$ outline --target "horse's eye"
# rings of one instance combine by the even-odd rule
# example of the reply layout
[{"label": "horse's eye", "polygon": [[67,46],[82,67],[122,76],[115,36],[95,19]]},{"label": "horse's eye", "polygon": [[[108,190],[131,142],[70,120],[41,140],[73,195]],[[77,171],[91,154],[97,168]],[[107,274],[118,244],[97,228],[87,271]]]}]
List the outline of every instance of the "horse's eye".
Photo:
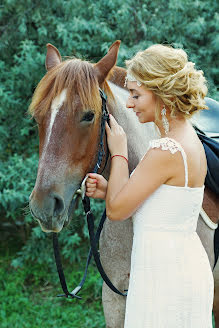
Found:
[{"label": "horse's eye", "polygon": [[81,122],[91,122],[94,118],[94,112],[93,111],[89,111],[87,112],[83,115],[83,116],[81,120]]}]

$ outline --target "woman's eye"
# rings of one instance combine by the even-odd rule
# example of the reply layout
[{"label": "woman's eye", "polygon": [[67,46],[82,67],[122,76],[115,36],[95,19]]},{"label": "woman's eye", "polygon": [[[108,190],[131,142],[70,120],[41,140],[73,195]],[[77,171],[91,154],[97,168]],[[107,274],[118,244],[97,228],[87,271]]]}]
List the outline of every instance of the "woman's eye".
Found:
[{"label": "woman's eye", "polygon": [[134,99],[138,99],[139,96],[133,96]]},{"label": "woman's eye", "polygon": [[94,118],[94,112],[90,111],[88,112],[86,112],[83,116],[81,120],[81,122],[91,122]]}]

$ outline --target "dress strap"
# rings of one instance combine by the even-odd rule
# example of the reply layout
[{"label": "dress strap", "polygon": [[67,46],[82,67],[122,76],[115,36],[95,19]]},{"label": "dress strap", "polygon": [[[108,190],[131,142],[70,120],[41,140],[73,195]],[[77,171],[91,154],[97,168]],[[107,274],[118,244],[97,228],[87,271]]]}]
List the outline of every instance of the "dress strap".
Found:
[{"label": "dress strap", "polygon": [[162,150],[168,150],[173,154],[179,151],[181,152],[184,163],[185,173],[185,187],[189,186],[188,185],[188,173],[187,156],[183,148],[180,143],[179,143],[174,139],[167,137],[164,138],[156,139],[150,141],[148,149],[153,148],[160,148],[160,146]]}]

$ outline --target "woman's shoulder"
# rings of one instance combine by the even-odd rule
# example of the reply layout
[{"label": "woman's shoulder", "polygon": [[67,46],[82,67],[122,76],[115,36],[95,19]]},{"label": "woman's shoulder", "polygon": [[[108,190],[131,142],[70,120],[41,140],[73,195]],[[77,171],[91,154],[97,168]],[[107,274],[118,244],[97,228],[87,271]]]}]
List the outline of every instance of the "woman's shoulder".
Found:
[{"label": "woman's shoulder", "polygon": [[174,175],[174,180],[171,180],[170,184],[181,184],[182,174],[186,168],[188,176],[188,181],[190,186],[198,186],[203,184],[204,182],[207,170],[207,163],[204,149],[197,135],[192,133],[190,133],[184,136],[177,135],[173,137],[171,136],[161,138],[152,140],[149,144],[148,150],[148,154],[154,161],[159,160],[160,162],[160,167],[165,166],[166,169],[170,170],[170,174]]},{"label": "woman's shoulder", "polygon": [[165,171],[169,171],[171,175],[173,171],[173,169],[176,164],[178,160],[178,156],[174,155],[179,149],[180,146],[173,140],[170,138],[166,137],[164,138],[154,139],[149,142],[149,145],[146,153],[142,159],[150,163],[153,168],[159,170],[159,172]]}]

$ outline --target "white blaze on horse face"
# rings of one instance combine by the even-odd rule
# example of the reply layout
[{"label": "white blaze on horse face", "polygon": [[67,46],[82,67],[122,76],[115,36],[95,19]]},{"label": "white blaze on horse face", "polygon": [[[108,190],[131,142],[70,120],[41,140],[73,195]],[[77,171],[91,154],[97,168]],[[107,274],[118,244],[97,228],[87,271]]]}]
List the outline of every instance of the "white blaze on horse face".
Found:
[{"label": "white blaze on horse face", "polygon": [[47,136],[46,146],[48,145],[52,130],[53,125],[55,121],[56,116],[59,110],[62,106],[66,98],[66,94],[67,90],[65,88],[60,94],[60,95],[55,98],[52,103],[51,108],[51,114],[49,128]]},{"label": "white blaze on horse face", "polygon": [[47,147],[49,143],[52,131],[53,126],[57,115],[66,98],[66,94],[67,90],[65,88],[60,94],[60,95],[55,98],[52,103],[51,108],[51,114],[50,121],[46,137],[46,140],[43,148],[43,152],[41,161],[43,161],[43,160],[45,156]]},{"label": "white blaze on horse face", "polygon": [[[54,158],[54,154],[50,154],[47,152],[48,146],[49,146],[53,128],[57,115],[65,100],[67,91],[65,88],[52,102],[51,107],[51,112],[50,121],[47,128],[45,143],[44,144],[41,158],[39,164],[38,173],[39,177],[41,174],[41,170],[44,166],[47,167],[46,172],[46,174],[44,170],[44,177],[42,182],[41,180],[41,184],[45,185],[49,185],[51,181],[51,171],[53,170],[53,174],[54,172],[54,168],[51,170],[48,166],[48,159],[50,163],[53,163],[58,159]],[[66,170],[66,163],[64,163],[62,159],[59,163],[59,168],[63,167],[62,168],[62,170]],[[47,163],[44,162],[46,161]]]},{"label": "white blaze on horse face", "polygon": [[[41,157],[39,162],[38,173],[35,187],[39,187],[38,186],[47,188],[50,186],[58,184],[59,186],[63,185],[65,178],[65,174],[70,175],[69,170],[73,171],[74,175],[72,183],[73,185],[78,183],[83,178],[83,174],[81,171],[81,166],[79,165],[73,169],[72,164],[70,169],[67,156],[59,157],[48,147],[60,141],[56,138],[54,127],[59,111],[63,105],[66,99],[67,89],[63,89],[59,96],[54,99],[51,105],[51,111],[50,120],[47,124],[47,128],[46,135]],[[74,187],[71,188],[74,189]]]}]

